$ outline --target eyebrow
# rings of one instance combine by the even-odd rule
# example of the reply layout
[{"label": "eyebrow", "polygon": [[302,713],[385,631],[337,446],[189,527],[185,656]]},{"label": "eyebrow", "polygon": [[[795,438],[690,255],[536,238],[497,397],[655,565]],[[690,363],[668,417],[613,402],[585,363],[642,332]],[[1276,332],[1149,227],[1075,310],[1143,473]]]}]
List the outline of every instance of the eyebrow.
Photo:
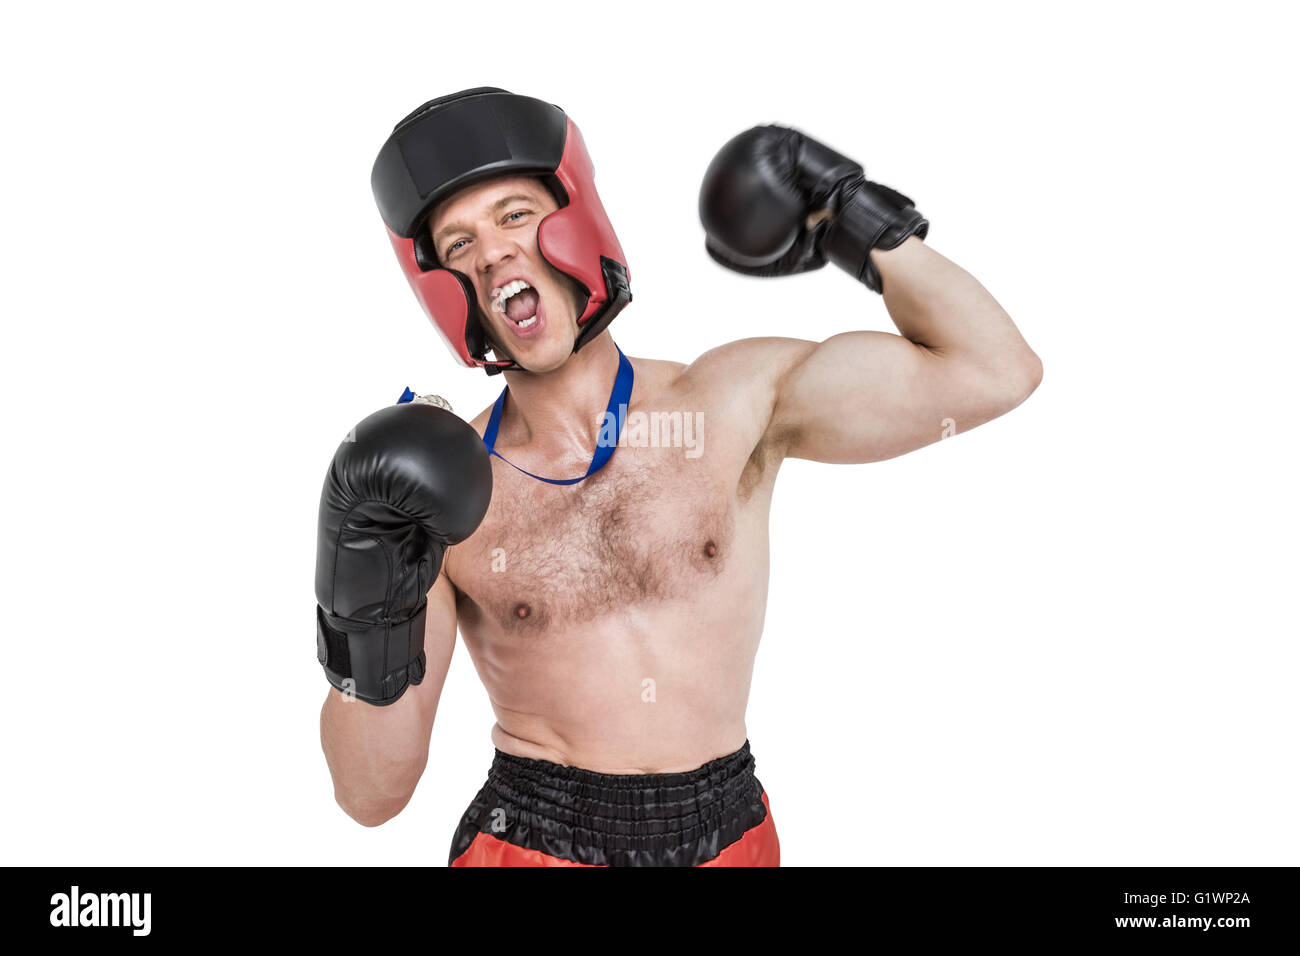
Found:
[{"label": "eyebrow", "polygon": [[[507,205],[521,201],[528,203],[536,203],[536,198],[522,194],[514,194],[500,199],[492,205],[491,211],[495,213]],[[453,223],[444,226],[434,236],[434,244],[439,247],[448,234],[468,228],[461,223]]]}]

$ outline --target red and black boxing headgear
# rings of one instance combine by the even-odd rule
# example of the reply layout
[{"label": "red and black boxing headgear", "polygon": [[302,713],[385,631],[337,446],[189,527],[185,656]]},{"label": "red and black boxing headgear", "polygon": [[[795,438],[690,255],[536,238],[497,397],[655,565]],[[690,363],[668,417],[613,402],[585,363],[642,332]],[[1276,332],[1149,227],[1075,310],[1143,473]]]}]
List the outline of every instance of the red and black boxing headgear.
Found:
[{"label": "red and black boxing headgear", "polygon": [[460,272],[439,267],[427,225],[433,207],[459,189],[501,175],[534,175],[543,178],[561,207],[538,223],[538,246],[545,261],[584,287],[589,297],[579,317],[575,351],[599,334],[632,298],[625,257],[595,189],[593,167],[578,128],[557,105],[484,86],[429,101],[399,123],[379,153],[372,172],[372,189],[402,269],[419,301],[458,360],[467,367],[481,366],[490,374],[518,366],[508,360],[486,359],[491,346],[472,280]]}]

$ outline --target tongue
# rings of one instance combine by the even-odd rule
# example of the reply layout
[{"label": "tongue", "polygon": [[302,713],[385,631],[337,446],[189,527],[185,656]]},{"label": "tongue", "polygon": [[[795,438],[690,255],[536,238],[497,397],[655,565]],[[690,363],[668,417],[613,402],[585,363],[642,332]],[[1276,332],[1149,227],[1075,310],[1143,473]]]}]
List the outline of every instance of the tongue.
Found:
[{"label": "tongue", "polygon": [[525,289],[510,298],[507,303],[506,310],[508,318],[515,323],[521,322],[536,314],[539,301],[539,297],[535,289]]}]

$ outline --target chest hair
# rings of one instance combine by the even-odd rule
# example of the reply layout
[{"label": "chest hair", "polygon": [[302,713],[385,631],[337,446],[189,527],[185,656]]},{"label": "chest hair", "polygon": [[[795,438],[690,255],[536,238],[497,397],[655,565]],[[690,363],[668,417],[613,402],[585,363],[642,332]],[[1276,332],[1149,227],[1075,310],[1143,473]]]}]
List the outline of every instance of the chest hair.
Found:
[{"label": "chest hair", "polygon": [[479,615],[487,615],[507,631],[529,633],[568,623],[581,623],[632,605],[670,600],[698,590],[701,580],[716,577],[725,569],[734,537],[733,497],[724,486],[710,480],[698,462],[672,458],[671,449],[653,457],[640,449],[641,455],[631,462],[632,455],[574,486],[549,486],[517,473],[501,476],[487,519],[471,541],[472,548],[457,565],[458,611],[471,626]]}]

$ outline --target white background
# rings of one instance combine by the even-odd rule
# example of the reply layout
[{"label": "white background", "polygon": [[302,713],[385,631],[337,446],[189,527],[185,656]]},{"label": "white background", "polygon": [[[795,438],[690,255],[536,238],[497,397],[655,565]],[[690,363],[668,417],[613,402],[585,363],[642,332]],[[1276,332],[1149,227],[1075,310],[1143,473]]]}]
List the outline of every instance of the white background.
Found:
[{"label": "white background", "polygon": [[454,825],[487,773],[491,710],[463,647],[454,657],[425,778],[404,813],[376,830],[355,825],[335,804],[317,733],[326,684],[315,659],[313,576],[317,498],[327,460],[350,425],[410,387],[442,393],[466,416],[491,401],[502,383],[453,365],[403,282],[369,193],[370,163],[393,124],[425,99],[476,85],[497,85],[561,104],[584,130],[603,198],[630,260],[636,301],[612,327],[628,354],[685,360],[735,337],[776,334],[821,339],[850,328],[891,328],[880,299],[835,270],[761,283],[721,270],[704,254],[695,203],[701,173],[720,144],[756,122],[794,124],[864,163],[869,176],[908,193],[932,222],[929,244],[976,275],[1006,307],[1045,363],[1045,382],[1025,406],[987,426],[888,463],[854,467],[787,463],[773,504],[771,597],[748,726],[789,864],[1298,864],[1295,431],[1297,161],[1293,14],[1282,5],[1079,4],[1073,13],[1040,4],[582,4],[548,3],[25,5],[8,13],[0,50],[3,96],[4,533],[3,860],[31,864],[444,863]]}]

